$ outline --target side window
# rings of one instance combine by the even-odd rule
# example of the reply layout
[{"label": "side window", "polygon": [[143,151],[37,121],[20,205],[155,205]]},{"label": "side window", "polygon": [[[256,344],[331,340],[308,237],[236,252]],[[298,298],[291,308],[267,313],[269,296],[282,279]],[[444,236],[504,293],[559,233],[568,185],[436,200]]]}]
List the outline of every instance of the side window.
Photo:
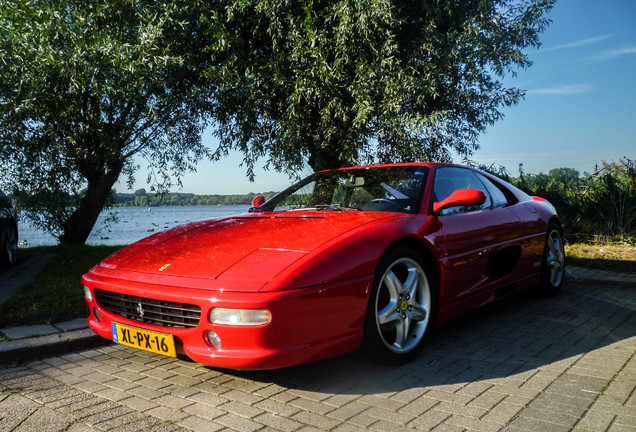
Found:
[{"label": "side window", "polygon": [[508,204],[508,200],[503,192],[490,180],[484,176],[478,173],[476,174],[486,187],[490,194],[492,199],[492,206],[495,207],[503,206]]},{"label": "side window", "polygon": [[482,191],[486,196],[486,201],[481,206],[469,207],[453,207],[443,210],[440,215],[454,214],[480,210],[492,207],[492,202],[489,191],[484,184],[479,179],[474,172],[468,169],[453,167],[444,167],[437,170],[435,180],[433,194],[433,200],[436,202],[441,202],[457,190],[462,189],[476,189]]}]

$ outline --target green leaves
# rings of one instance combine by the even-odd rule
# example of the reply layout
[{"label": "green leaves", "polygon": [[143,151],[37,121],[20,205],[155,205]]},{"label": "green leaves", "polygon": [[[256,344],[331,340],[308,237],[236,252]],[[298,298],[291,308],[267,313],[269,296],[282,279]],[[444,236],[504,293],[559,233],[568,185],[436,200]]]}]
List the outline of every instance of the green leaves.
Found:
[{"label": "green leaves", "polygon": [[[58,236],[75,227],[68,223],[70,215],[82,213],[86,232],[74,237],[73,242],[82,242],[105,202],[107,193],[122,171],[131,177],[137,167],[128,161],[136,154],[142,154],[154,168],[156,188],[167,188],[209,152],[201,143],[200,134],[205,122],[203,113],[207,106],[205,87],[197,72],[196,56],[204,48],[191,41],[192,34],[198,30],[195,16],[186,8],[194,2],[106,0],[84,1],[6,0],[0,7],[0,82],[0,170],[10,169],[10,176],[2,176],[1,182],[18,193],[29,218]],[[47,200],[40,197],[42,193],[60,198]]]},{"label": "green leaves", "polygon": [[[74,220],[96,217],[113,183],[123,172],[131,183],[136,167],[129,158],[140,154],[152,167],[150,179],[158,189],[166,189],[204,157],[222,157],[233,149],[242,152],[249,176],[253,176],[253,167],[264,160],[265,167],[294,175],[308,164],[315,170],[372,161],[448,160],[452,151],[468,156],[478,147],[477,136],[502,116],[500,107],[518,103],[524,92],[502,85],[502,77],[530,64],[524,49],[539,45],[538,36],[548,23],[543,16],[554,0],[242,0],[220,1],[186,0],[95,0],[88,2],[76,0],[4,0],[0,6],[0,166],[2,186],[34,196],[36,192],[59,197],[30,210],[33,217],[39,211],[57,215],[50,228],[57,234],[72,228]],[[220,144],[213,154],[201,144],[200,133],[211,120]]]},{"label": "green leaves", "polygon": [[214,116],[218,123],[217,135],[221,143],[218,154],[223,154],[232,148],[242,151],[250,170],[259,158],[266,158],[266,165],[282,171],[294,172],[308,162],[315,170],[360,162],[429,159],[448,160],[450,149],[468,156],[477,146],[477,136],[488,125],[501,118],[499,107],[518,103],[524,92],[502,86],[500,78],[530,64],[523,50],[530,46],[538,46],[538,36],[548,23],[542,16],[553,4],[550,0],[518,1],[499,0],[441,1],[336,0],[331,1],[238,0],[218,8],[205,24],[215,31],[209,50],[213,60],[206,73],[214,88]]}]

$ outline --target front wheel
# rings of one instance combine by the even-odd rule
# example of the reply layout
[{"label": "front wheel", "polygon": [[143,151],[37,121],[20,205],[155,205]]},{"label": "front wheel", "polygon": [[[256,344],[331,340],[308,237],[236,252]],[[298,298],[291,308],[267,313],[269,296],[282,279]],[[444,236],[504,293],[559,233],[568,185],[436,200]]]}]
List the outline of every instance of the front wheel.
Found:
[{"label": "front wheel", "polygon": [[541,286],[542,292],[549,295],[554,295],[559,292],[563,284],[565,277],[565,258],[564,245],[561,228],[555,223],[550,223],[547,230],[542,263]]},{"label": "front wheel", "polygon": [[372,353],[379,356],[381,360],[397,363],[408,361],[416,355],[422,347],[425,338],[434,322],[436,299],[431,273],[421,255],[413,249],[404,247],[389,252],[380,261],[376,270],[373,286],[369,300],[365,325],[365,347]]}]

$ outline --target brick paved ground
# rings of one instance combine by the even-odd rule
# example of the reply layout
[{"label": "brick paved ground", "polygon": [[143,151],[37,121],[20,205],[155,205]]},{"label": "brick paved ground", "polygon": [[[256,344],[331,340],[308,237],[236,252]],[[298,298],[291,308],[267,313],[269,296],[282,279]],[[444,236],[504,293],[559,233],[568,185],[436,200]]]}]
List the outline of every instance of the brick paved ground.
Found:
[{"label": "brick paved ground", "polygon": [[570,280],[560,297],[543,298],[528,294],[491,306],[440,329],[415,361],[399,367],[382,367],[356,355],[278,371],[252,373],[214,370],[191,362],[159,356],[116,345],[46,359],[0,370],[0,431],[165,431],[186,430],[209,431],[308,431],[317,430],[342,431],[371,430],[395,432],[404,430],[465,431],[635,431],[636,427],[636,288],[633,283],[593,283]]}]

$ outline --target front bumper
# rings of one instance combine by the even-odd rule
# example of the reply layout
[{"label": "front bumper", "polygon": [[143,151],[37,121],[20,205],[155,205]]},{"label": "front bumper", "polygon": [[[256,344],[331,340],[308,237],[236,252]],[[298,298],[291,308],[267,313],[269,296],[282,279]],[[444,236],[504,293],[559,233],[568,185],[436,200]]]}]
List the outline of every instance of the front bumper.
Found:
[{"label": "front bumper", "polygon": [[[88,324],[100,336],[112,340],[111,321],[144,329],[173,335],[178,353],[184,354],[197,362],[216,367],[235,369],[274,369],[318,360],[355,351],[361,344],[368,297],[372,282],[372,275],[295,290],[264,293],[236,292],[213,289],[190,288],[161,285],[155,280],[150,283],[128,280],[99,274],[91,271],[81,279],[94,295],[92,300],[86,299],[90,312]],[[104,309],[95,299],[95,289],[167,301],[194,304],[201,308],[201,317],[195,328],[164,327],[128,319]],[[272,315],[271,323],[259,326],[237,326],[212,324],[209,320],[210,310],[214,307],[248,309],[268,309]],[[207,342],[206,334],[208,330],[214,331],[221,340],[221,348],[216,348]]]}]

